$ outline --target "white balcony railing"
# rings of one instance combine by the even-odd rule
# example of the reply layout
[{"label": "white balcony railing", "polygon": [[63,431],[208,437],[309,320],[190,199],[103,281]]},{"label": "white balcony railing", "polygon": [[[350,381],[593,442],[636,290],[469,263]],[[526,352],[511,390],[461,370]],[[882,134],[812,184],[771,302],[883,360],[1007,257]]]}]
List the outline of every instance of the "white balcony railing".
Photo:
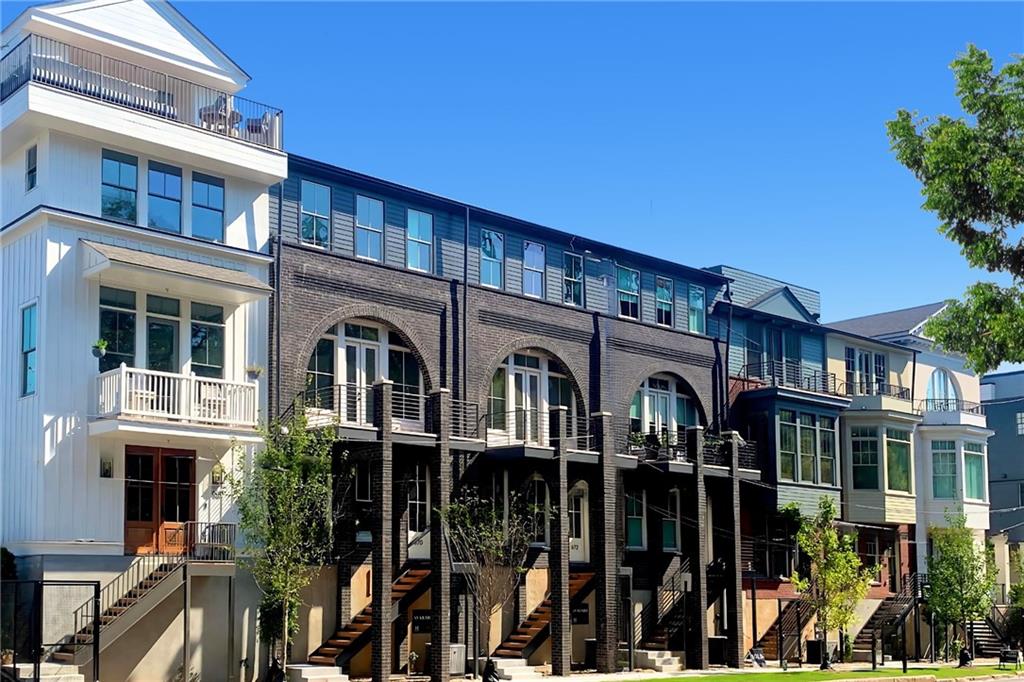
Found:
[{"label": "white balcony railing", "polygon": [[231,382],[219,379],[127,367],[122,365],[97,376],[98,407],[97,416],[102,417],[131,416],[200,424],[254,427],[257,422],[258,393],[256,383]]}]

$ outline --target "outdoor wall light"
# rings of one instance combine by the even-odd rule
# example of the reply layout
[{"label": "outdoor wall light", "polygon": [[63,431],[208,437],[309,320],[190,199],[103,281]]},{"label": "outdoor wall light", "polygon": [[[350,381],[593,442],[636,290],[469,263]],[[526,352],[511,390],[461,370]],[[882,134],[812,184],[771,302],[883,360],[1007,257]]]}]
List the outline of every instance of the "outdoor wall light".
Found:
[{"label": "outdoor wall light", "polygon": [[219,462],[211,468],[211,483],[215,486],[221,486],[225,480],[225,472],[223,467]]},{"label": "outdoor wall light", "polygon": [[99,472],[100,478],[110,479],[113,478],[113,459],[109,456],[101,456],[100,461],[100,468]]}]

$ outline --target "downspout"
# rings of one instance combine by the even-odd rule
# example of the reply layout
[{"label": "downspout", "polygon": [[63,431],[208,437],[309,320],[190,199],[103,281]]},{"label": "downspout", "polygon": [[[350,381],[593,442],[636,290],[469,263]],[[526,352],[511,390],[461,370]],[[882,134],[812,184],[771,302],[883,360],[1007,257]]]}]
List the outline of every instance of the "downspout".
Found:
[{"label": "downspout", "polygon": [[467,205],[464,212],[465,220],[463,286],[462,323],[462,376],[459,383],[460,391],[459,398],[465,401],[469,399],[469,392],[466,383],[468,377],[468,266],[470,243],[470,215],[469,206]]},{"label": "downspout", "polygon": [[275,276],[274,280],[275,300],[274,358],[275,374],[274,404],[275,412],[280,415],[281,383],[281,271],[282,267],[281,260],[283,202],[283,189],[284,181],[282,180],[278,185],[277,232],[275,250]]},{"label": "downspout", "polygon": [[725,382],[724,393],[725,407],[723,412],[725,425],[728,428],[732,428],[730,421],[730,382],[731,360],[731,336],[733,321],[733,311],[730,282],[726,281],[725,299],[729,304],[729,310],[726,337],[725,364],[724,372]]}]

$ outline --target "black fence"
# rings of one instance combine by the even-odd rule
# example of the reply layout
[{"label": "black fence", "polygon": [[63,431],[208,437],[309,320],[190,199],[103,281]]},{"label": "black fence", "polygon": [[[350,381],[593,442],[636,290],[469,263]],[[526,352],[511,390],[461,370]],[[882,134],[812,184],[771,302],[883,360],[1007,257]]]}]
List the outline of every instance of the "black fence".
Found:
[{"label": "black fence", "polygon": [[[32,666],[32,679],[39,679],[41,666],[54,650],[68,643],[69,639],[86,628],[97,635],[91,638],[92,654],[92,679],[100,679],[99,657],[100,643],[99,613],[100,583],[95,581],[25,580],[5,580],[0,583],[0,649],[12,652],[12,662],[0,666],[4,679],[19,679],[18,666]],[[76,622],[76,608],[90,599],[94,600],[92,623]]]}]

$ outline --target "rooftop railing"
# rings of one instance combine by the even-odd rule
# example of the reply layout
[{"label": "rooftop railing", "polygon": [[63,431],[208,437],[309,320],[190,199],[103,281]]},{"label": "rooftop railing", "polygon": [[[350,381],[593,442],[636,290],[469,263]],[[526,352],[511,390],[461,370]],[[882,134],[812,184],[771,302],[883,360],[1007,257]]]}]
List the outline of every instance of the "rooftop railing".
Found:
[{"label": "rooftop railing", "polygon": [[0,102],[4,101],[28,82],[35,82],[129,109],[156,116],[219,135],[279,150],[283,149],[283,114],[281,110],[234,95],[38,35],[30,35],[0,58]]},{"label": "rooftop railing", "polygon": [[957,412],[976,415],[984,415],[984,410],[982,405],[972,402],[954,398],[944,398],[938,399],[928,398],[923,400],[919,404],[919,409],[923,412]]}]

